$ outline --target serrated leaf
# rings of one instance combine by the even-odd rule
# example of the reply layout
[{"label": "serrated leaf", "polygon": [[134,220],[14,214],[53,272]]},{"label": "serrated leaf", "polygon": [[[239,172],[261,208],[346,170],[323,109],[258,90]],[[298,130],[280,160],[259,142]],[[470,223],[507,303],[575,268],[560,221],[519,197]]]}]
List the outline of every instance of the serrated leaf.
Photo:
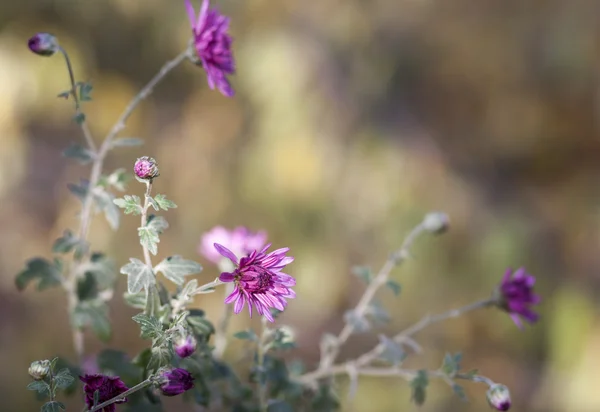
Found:
[{"label": "serrated leaf", "polygon": [[79,199],[82,203],[84,202],[88,192],[89,184],[90,183],[82,179],[79,185],[71,183],[67,184],[67,187],[71,193]]},{"label": "serrated leaf", "polygon": [[126,184],[130,179],[130,174],[123,168],[119,168],[109,175],[106,179],[106,183],[109,185],[122,192],[126,190]]},{"label": "serrated leaf", "polygon": [[114,202],[115,198],[113,194],[99,187],[94,190],[94,199],[99,209],[103,211],[106,219],[112,229],[114,230],[118,229],[120,221],[120,215],[119,210],[117,206]]},{"label": "serrated leaf", "polygon": [[456,396],[457,396],[463,401],[468,401],[468,397],[467,397],[463,387],[455,383],[452,385],[452,389]]},{"label": "serrated leaf", "polygon": [[148,218],[147,222],[147,226],[152,228],[153,229],[159,234],[163,233],[169,226],[169,225],[165,218],[161,216],[151,215]]},{"label": "serrated leaf", "polygon": [[45,396],[49,396],[50,394],[50,386],[45,381],[41,380],[39,381],[35,381],[31,382],[27,385],[27,389],[32,391],[36,391],[40,394]]},{"label": "serrated leaf", "polygon": [[166,211],[170,208],[177,208],[177,205],[172,201],[166,198],[166,196],[162,194],[157,194],[154,198],[154,199],[162,209]]},{"label": "serrated leaf", "polygon": [[146,295],[144,291],[134,294],[127,292],[124,295],[125,302],[130,306],[134,308],[141,309],[145,309],[146,305]]},{"label": "serrated leaf", "polygon": [[157,370],[161,367],[169,364],[172,357],[172,351],[167,347],[161,346],[153,347],[151,351],[151,357],[146,369],[150,371]]},{"label": "serrated leaf", "polygon": [[142,213],[142,208],[139,197],[134,195],[126,195],[122,198],[117,198],[112,201],[117,206],[123,209],[125,214],[131,214],[138,215]]},{"label": "serrated leaf", "polygon": [[401,345],[393,340],[383,335],[379,335],[379,339],[384,348],[384,350],[380,357],[383,360],[390,363],[395,366],[399,365],[406,359],[407,355]]},{"label": "serrated leaf", "polygon": [[65,389],[69,387],[74,381],[74,377],[71,374],[69,369],[67,368],[63,368],[54,376],[56,386],[61,389]]},{"label": "serrated leaf", "polygon": [[197,335],[208,337],[214,333],[214,327],[211,322],[204,317],[205,315],[203,311],[198,309],[190,309],[189,311],[190,313],[186,319],[189,325],[193,332]]},{"label": "serrated leaf", "polygon": [[95,278],[92,273],[87,272],[82,278],[78,279],[77,284],[77,294],[79,301],[91,300],[96,298],[98,295],[98,286]]},{"label": "serrated leaf", "polygon": [[118,138],[113,140],[111,144],[112,147],[131,147],[143,145],[144,143],[143,139],[132,137],[127,137],[123,138]]},{"label": "serrated leaf", "polygon": [[87,82],[80,82],[78,83],[79,89],[79,97],[80,101],[90,101],[92,100],[91,96],[91,92],[93,88],[92,84]]},{"label": "serrated leaf", "polygon": [[420,406],[425,402],[426,396],[426,389],[428,385],[429,381],[427,373],[425,370],[419,370],[416,375],[413,379],[410,384],[412,389],[412,394],[411,398],[413,402]]},{"label": "serrated leaf", "polygon": [[63,156],[76,160],[83,165],[87,164],[92,161],[94,156],[92,152],[80,145],[75,143],[71,143],[63,152]]},{"label": "serrated leaf", "polygon": [[373,276],[370,268],[365,266],[354,266],[352,269],[352,273],[356,276],[358,277],[368,285],[371,281]]},{"label": "serrated leaf", "polygon": [[41,291],[51,287],[60,285],[62,275],[60,270],[57,266],[56,262],[53,264],[43,258],[34,258],[26,262],[27,267],[17,275],[15,280],[18,290],[24,290],[29,283],[34,280],[38,280],[37,290]]},{"label": "serrated leaf", "polygon": [[138,227],[138,234],[141,245],[147,249],[151,254],[156,255],[158,248],[158,244],[160,241],[157,231],[153,228],[148,226]]},{"label": "serrated leaf", "polygon": [[159,210],[159,206],[155,199],[150,196],[147,197],[147,198],[150,205],[151,206],[157,211]]},{"label": "serrated leaf", "polygon": [[120,269],[120,273],[124,274],[128,276],[128,292],[131,294],[136,294],[143,289],[148,289],[149,286],[155,283],[155,276],[152,269],[139,260],[134,258],[130,258],[130,263],[126,264]]},{"label": "serrated leaf", "polygon": [[198,263],[191,260],[184,259],[180,256],[176,255],[167,258],[160,262],[154,269],[155,273],[162,272],[167,279],[178,285],[182,285],[184,282],[184,277],[188,275],[199,273],[202,271],[202,266]]},{"label": "serrated leaf", "polygon": [[96,284],[99,290],[103,290],[113,288],[116,277],[114,263],[103,254],[95,251],[91,256],[89,261],[83,263],[78,267],[78,271],[85,274],[89,273],[94,276]]},{"label": "serrated leaf", "polygon": [[60,402],[56,401],[52,401],[44,404],[41,409],[41,412],[59,412],[66,409],[65,405]]},{"label": "serrated leaf", "polygon": [[53,253],[69,253],[74,247],[80,243],[80,240],[76,237],[74,235],[71,231],[67,229],[60,238],[56,239],[53,245],[52,249]]},{"label": "serrated leaf", "polygon": [[444,359],[441,369],[448,377],[453,378],[460,369],[460,363],[462,359],[462,353],[457,353],[453,355],[449,353],[446,353]]},{"label": "serrated leaf", "polygon": [[380,304],[376,301],[374,301],[369,304],[366,313],[367,316],[374,321],[379,324],[387,324],[391,319],[389,314],[387,310]]},{"label": "serrated leaf", "polygon": [[399,295],[401,291],[401,285],[397,282],[393,280],[388,280],[386,283],[386,287],[391,290],[394,294],[395,296],[399,296]]},{"label": "serrated leaf", "polygon": [[141,337],[144,339],[153,339],[163,335],[163,327],[161,322],[157,318],[153,316],[149,316],[143,313],[140,313],[132,318],[136,323],[140,324],[141,332]]},{"label": "serrated leaf", "polygon": [[240,331],[232,335],[236,338],[242,340],[257,341],[258,337],[257,336],[253,330],[249,329],[250,330]]},{"label": "serrated leaf", "polygon": [[72,320],[74,328],[83,328],[89,326],[97,337],[101,340],[107,342],[111,336],[111,328],[110,321],[108,317],[108,306],[103,302],[99,300],[94,300],[92,301],[87,301],[79,302],[74,311]]},{"label": "serrated leaf", "polygon": [[344,316],[345,322],[351,325],[355,332],[365,332],[369,330],[371,326],[368,320],[363,316],[358,316],[354,310],[351,310],[346,312]]}]

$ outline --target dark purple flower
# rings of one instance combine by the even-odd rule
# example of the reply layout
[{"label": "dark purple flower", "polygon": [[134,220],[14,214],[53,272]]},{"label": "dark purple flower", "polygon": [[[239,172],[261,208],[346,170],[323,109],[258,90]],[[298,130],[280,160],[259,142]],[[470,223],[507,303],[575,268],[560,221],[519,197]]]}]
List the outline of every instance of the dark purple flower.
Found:
[{"label": "dark purple flower", "polygon": [[[86,405],[90,408],[94,405],[94,392],[98,390],[99,392],[99,397],[98,402],[101,403],[109,400],[125,392],[129,389],[120,379],[119,377],[112,377],[100,374],[95,374],[89,375],[87,374],[78,378],[85,384],[84,388]],[[127,398],[119,400],[112,404],[107,406],[102,409],[103,412],[113,412],[117,409],[115,404],[119,404],[127,402]]]},{"label": "dark purple flower", "polygon": [[261,250],[252,252],[238,260],[234,253],[216,242],[214,246],[222,256],[226,257],[232,261],[236,268],[233,272],[223,272],[219,278],[222,282],[234,282],[236,288],[225,300],[226,305],[235,301],[234,312],[239,313],[247,302],[250,315],[252,317],[252,307],[255,306],[258,313],[266,317],[270,322],[274,321],[269,308],[275,308],[283,312],[287,303],[286,299],[296,297],[295,293],[291,288],[297,283],[293,277],[280,271],[293,261],[293,257],[285,256],[290,248],[282,248],[269,253],[265,253],[271,245],[267,245]]},{"label": "dark purple flower", "polygon": [[198,250],[207,259],[216,264],[218,264],[225,258],[215,249],[214,244],[217,243],[229,249],[236,255],[246,255],[252,252],[263,248],[267,239],[267,235],[265,231],[252,232],[245,227],[239,226],[232,230],[229,230],[221,226],[217,226],[203,234]]},{"label": "dark purple flower", "polygon": [[194,379],[187,370],[180,368],[173,369],[165,369],[161,371],[159,379],[161,383],[160,388],[163,395],[168,396],[176,396],[190,389],[194,386]]},{"label": "dark purple flower", "polygon": [[539,296],[533,293],[533,287],[535,283],[535,277],[527,274],[523,267],[514,272],[514,277],[511,269],[507,270],[502,281],[497,290],[498,302],[499,307],[508,312],[517,326],[522,329],[521,317],[531,323],[538,321],[538,315],[531,310],[531,306],[539,303],[541,299]]},{"label": "dark purple flower", "polygon": [[193,335],[189,334],[183,334],[176,338],[173,343],[174,349],[178,356],[182,358],[188,357],[192,355],[196,350],[197,342]]},{"label": "dark purple flower", "polygon": [[508,411],[511,406],[511,402],[510,393],[508,389],[505,385],[497,384],[493,384],[487,392],[487,398],[490,405],[494,408],[499,411]]},{"label": "dark purple flower", "polygon": [[134,165],[134,171],[137,177],[141,179],[150,180],[159,176],[159,171],[157,163],[155,159],[150,157],[145,156],[137,159]]},{"label": "dark purple flower", "polygon": [[44,56],[50,56],[60,49],[59,48],[57,40],[54,36],[48,33],[38,33],[28,40],[28,45],[31,51],[39,55]]},{"label": "dark purple flower", "polygon": [[213,90],[216,86],[222,94],[229,97],[233,96],[234,92],[226,76],[235,73],[235,64],[231,48],[232,39],[227,32],[229,27],[229,18],[221,14],[215,9],[209,10],[209,0],[203,0],[200,12],[197,18],[190,0],[185,0],[185,4],[193,33],[194,39],[194,45],[201,63],[207,74],[208,85]]}]

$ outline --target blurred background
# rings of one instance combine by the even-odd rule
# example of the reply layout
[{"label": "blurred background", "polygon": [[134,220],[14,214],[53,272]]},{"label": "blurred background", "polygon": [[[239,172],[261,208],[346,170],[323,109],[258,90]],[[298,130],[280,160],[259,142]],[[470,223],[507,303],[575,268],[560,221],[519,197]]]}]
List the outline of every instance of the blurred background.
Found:
[{"label": "blurred background", "polygon": [[[154,188],[175,201],[180,207],[164,214],[172,225],[161,238],[158,259],[177,253],[205,264],[199,282],[209,282],[218,274],[216,268],[196,254],[200,235],[217,224],[267,230],[275,247],[289,246],[296,259],[288,271],[298,279],[297,294],[280,321],[298,330],[298,347],[289,356],[303,360],[311,370],[319,359],[318,342],[325,331],[339,333],[343,313],[357,302],[365,286],[350,273],[353,265],[379,266],[429,210],[443,210],[451,216],[452,229],[442,237],[423,236],[413,248],[414,258],[392,274],[404,287],[398,299],[386,290],[379,296],[394,318],[378,332],[392,334],[429,313],[437,313],[488,296],[507,268],[523,266],[538,278],[541,322],[520,332],[505,313],[489,309],[435,326],[417,335],[426,352],[410,358],[407,368],[438,368],[445,352],[464,351],[464,365],[511,387],[515,411],[585,412],[600,411],[600,393],[595,382],[600,363],[599,275],[600,263],[600,54],[598,26],[600,3],[592,0],[548,1],[496,0],[390,0],[254,1],[222,0],[216,5],[231,18],[238,72],[231,80],[238,95],[232,100],[208,89],[204,72],[188,62],[174,71],[139,108],[120,136],[145,138],[144,147],[115,149],[108,157],[105,171],[132,167],[137,156],[156,156],[162,169]],[[72,120],[73,104],[55,97],[70,86],[62,57],[43,58],[28,52],[27,39],[37,31],[53,32],[71,55],[78,80],[93,82],[93,101],[84,105],[96,142],[100,142],[130,99],[169,60],[185,48],[190,31],[183,1],[135,0],[24,0],[0,3],[0,359],[0,396],[5,411],[38,410],[39,404],[26,389],[29,362],[58,354],[74,362],[65,295],[61,290],[17,292],[13,279],[30,256],[50,257],[51,244],[67,228],[76,229],[79,204],[65,186],[89,175],[89,168],[63,158],[61,152],[70,142],[82,142],[81,131]],[[409,411],[438,412],[487,410],[484,385],[465,384],[470,403],[462,403],[443,382],[433,381],[424,407],[411,406],[409,385],[400,379],[362,378],[354,403],[354,411]],[[90,238],[94,250],[106,251],[118,267],[142,253],[136,235],[137,218],[126,216],[115,233],[98,214]],[[146,345],[130,318],[136,311],[124,305],[125,276],[121,276],[110,311],[115,328],[110,345],[134,354]],[[354,335],[340,355],[341,360],[363,354],[377,341],[376,334]],[[213,321],[221,316],[223,295],[218,293],[195,299]],[[86,351],[90,356],[109,346],[86,334]],[[233,331],[250,324],[246,313],[234,317]],[[127,192],[142,195],[142,186],[132,180]],[[243,348],[237,343],[226,354],[233,360]],[[344,400],[348,381],[340,379],[340,394]]]}]

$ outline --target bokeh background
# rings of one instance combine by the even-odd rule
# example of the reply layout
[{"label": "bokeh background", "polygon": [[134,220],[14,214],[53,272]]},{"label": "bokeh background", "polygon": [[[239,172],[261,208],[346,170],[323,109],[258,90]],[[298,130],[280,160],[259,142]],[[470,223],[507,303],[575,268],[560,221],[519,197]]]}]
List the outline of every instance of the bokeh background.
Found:
[{"label": "bokeh background", "polygon": [[[296,260],[288,271],[298,279],[297,296],[281,319],[298,331],[298,348],[291,353],[312,368],[318,360],[318,343],[323,332],[339,332],[343,313],[356,302],[365,287],[350,274],[352,266],[367,264],[376,269],[427,211],[442,210],[451,215],[452,229],[442,237],[422,237],[413,250],[414,258],[392,274],[404,287],[399,299],[384,291],[380,297],[394,317],[381,332],[390,334],[428,314],[459,306],[489,295],[507,267],[524,266],[539,279],[541,322],[520,332],[502,311],[487,310],[439,325],[417,335],[426,352],[410,359],[406,367],[438,368],[445,351],[464,351],[464,365],[511,387],[515,411],[592,412],[600,410],[596,379],[600,364],[600,319],[598,311],[600,256],[600,96],[598,22],[600,3],[592,0],[449,0],[221,1],[218,8],[231,17],[238,74],[231,79],[238,95],[232,100],[208,89],[203,71],[188,63],[174,71],[138,109],[121,136],[145,138],[145,147],[114,150],[107,160],[105,171],[132,166],[137,157],[150,154],[159,160],[162,174],[154,186],[180,206],[165,214],[172,226],[161,238],[158,259],[175,253],[204,262],[205,270],[197,279],[208,282],[218,274],[215,268],[196,255],[200,234],[218,224],[267,230],[274,245],[290,247]],[[88,168],[60,156],[69,142],[82,142],[71,104],[55,97],[69,86],[63,59],[38,57],[27,50],[27,39],[38,30],[55,33],[72,57],[78,79],[94,83],[93,101],[85,106],[94,136],[99,143],[132,96],[169,59],[182,51],[190,34],[183,1],[143,0],[23,0],[0,2],[0,397],[3,411],[37,410],[39,405],[25,388],[29,362],[56,354],[74,360],[64,293],[60,290],[16,292],[14,277],[30,256],[50,256],[51,243],[67,228],[76,229],[79,202],[70,195],[65,185],[89,174]],[[354,401],[354,411],[486,411],[484,386],[466,384],[471,403],[460,402],[442,382],[432,382],[427,402],[421,409],[409,403],[409,385],[400,379],[363,378]],[[98,214],[90,238],[94,249],[106,251],[118,266],[142,254],[136,237],[137,218],[125,217],[115,233]],[[130,317],[136,312],[121,303],[126,280],[121,274],[110,314],[116,328],[110,345],[134,354],[145,345]],[[339,358],[358,356],[377,342],[373,334],[353,336]],[[223,307],[219,293],[195,300],[216,321]],[[108,346],[86,334],[86,351],[90,356]],[[245,313],[234,318],[233,331],[249,324]],[[227,354],[233,360],[243,348],[236,343]],[[133,180],[128,191],[140,195],[143,187]],[[342,399],[348,382],[340,380]]]}]

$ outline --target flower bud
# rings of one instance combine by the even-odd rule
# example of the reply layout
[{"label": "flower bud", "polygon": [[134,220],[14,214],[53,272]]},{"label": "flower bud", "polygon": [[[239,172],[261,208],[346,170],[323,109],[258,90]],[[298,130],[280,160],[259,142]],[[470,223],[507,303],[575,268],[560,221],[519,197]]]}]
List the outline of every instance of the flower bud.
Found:
[{"label": "flower bud", "polygon": [[42,380],[46,377],[49,372],[50,368],[50,361],[46,360],[42,360],[40,361],[36,361],[32,362],[28,370],[29,375],[36,380]]},{"label": "flower bud", "polygon": [[186,334],[188,333],[179,335],[174,341],[174,349],[179,357],[184,358],[191,356],[195,352],[197,344],[196,340],[192,334]]},{"label": "flower bud", "polygon": [[158,166],[155,159],[150,157],[144,156],[136,160],[134,167],[134,172],[138,178],[146,180],[150,180],[159,176],[159,171]]},{"label": "flower bud", "polygon": [[448,230],[449,226],[449,219],[448,215],[442,212],[431,212],[426,215],[422,223],[423,227],[428,231],[434,234],[441,234]]},{"label": "flower bud", "polygon": [[162,394],[166,396],[176,396],[190,389],[194,386],[194,379],[187,370],[180,368],[170,369],[172,368],[164,368],[159,372],[158,381]]},{"label": "flower bud", "polygon": [[31,51],[39,55],[44,56],[50,56],[59,50],[58,42],[55,36],[48,33],[38,33],[28,40],[28,45]]},{"label": "flower bud", "polygon": [[511,406],[511,402],[509,389],[505,385],[499,384],[492,384],[487,392],[487,398],[490,405],[494,408],[499,411],[508,411]]}]

